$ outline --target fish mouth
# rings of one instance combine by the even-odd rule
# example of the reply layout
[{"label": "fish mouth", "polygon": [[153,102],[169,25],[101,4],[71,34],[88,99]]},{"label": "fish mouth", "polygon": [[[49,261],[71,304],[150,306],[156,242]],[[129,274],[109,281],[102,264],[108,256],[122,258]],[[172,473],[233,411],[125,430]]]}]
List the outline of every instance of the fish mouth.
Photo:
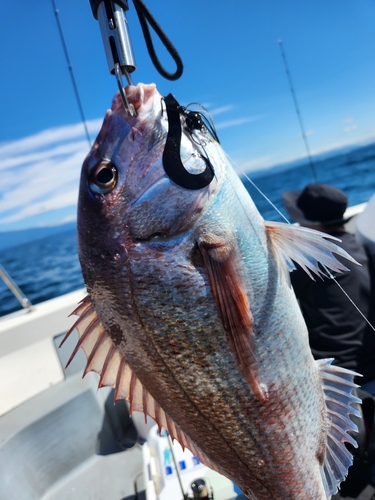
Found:
[{"label": "fish mouth", "polygon": [[[155,100],[155,96],[160,96],[155,84],[146,84],[140,83],[136,85],[129,85],[124,88],[125,94],[129,104],[133,106],[136,114],[138,116],[147,114],[151,112],[153,108]],[[125,117],[126,116],[121,97],[118,91],[113,100],[112,107],[112,111]]]}]

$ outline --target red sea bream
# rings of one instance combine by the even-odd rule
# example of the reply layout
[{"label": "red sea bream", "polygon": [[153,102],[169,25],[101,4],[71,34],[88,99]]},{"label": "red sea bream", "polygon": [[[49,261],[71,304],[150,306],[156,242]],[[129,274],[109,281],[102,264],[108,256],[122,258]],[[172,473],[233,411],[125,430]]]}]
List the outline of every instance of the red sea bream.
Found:
[{"label": "red sea bream", "polygon": [[163,98],[153,85],[138,85],[125,88],[129,103],[135,108],[136,116],[127,116],[118,94],[107,113],[101,130],[82,168],[78,214],[79,255],[88,296],[75,311],[80,339],[75,352],[81,346],[89,357],[86,370],[100,373],[99,386],[114,386],[116,399],[124,398],[130,401],[131,410],[143,411],[206,464],[234,481],[248,497],[256,500],[329,499],[344,478],[352,459],[344,443],[356,443],[348,432],[357,430],[348,415],[357,412],[350,404],[359,401],[352,395],[353,373],[332,365],[330,360],[314,361],[309,348],[307,331],[287,275],[295,260],[309,272],[319,273],[318,261],[336,271],[344,268],[331,252],[350,258],[345,252],[314,231],[285,224],[264,222],[220,146],[210,133],[170,96]]}]

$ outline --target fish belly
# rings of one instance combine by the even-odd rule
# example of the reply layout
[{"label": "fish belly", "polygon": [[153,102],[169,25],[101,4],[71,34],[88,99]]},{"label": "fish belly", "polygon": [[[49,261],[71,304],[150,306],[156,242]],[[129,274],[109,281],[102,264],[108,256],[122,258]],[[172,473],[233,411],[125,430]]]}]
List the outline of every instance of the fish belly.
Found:
[{"label": "fish belly", "polygon": [[[255,323],[255,339],[260,381],[267,387],[268,397],[266,402],[258,402],[238,368],[216,309],[203,268],[199,270],[191,262],[192,236],[184,236],[175,242],[174,252],[162,252],[159,245],[148,245],[148,259],[144,258],[144,247],[136,249],[132,255],[132,284],[135,302],[144,327],[134,332],[124,348],[124,355],[141,382],[178,426],[205,454],[218,470],[235,481],[246,492],[253,492],[253,498],[265,499],[324,498],[317,459],[322,419],[322,392],[318,374],[308,346],[306,330],[290,290],[280,282],[279,276],[253,303],[254,311],[266,310]],[[123,325],[123,330],[130,332],[134,325]],[[275,296],[269,303],[270,290],[274,291]],[[314,492],[309,496],[300,496],[308,491]]]}]

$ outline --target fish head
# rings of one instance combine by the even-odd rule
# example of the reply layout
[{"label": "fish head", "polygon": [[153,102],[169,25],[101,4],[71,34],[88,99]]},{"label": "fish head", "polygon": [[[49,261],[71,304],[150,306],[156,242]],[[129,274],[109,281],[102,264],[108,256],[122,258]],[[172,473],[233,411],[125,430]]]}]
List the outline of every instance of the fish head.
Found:
[{"label": "fish head", "polygon": [[[155,85],[138,84],[124,88],[129,104],[135,108],[135,117],[126,113],[118,92],[114,99],[111,109],[107,111],[102,127],[95,142],[82,167],[78,209],[78,233],[79,253],[85,281],[89,281],[87,269],[94,269],[98,259],[114,262],[122,261],[126,256],[130,246],[153,239],[170,237],[189,230],[209,207],[215,198],[225,175],[225,155],[217,142],[204,127],[194,130],[186,125],[187,113],[178,112],[181,134],[177,142],[172,138],[172,151],[167,159],[165,154],[171,123],[165,100],[158,92]],[[202,187],[197,188],[183,187],[166,168],[167,161],[172,172],[176,163],[193,179],[208,170],[215,168],[208,183]]]}]

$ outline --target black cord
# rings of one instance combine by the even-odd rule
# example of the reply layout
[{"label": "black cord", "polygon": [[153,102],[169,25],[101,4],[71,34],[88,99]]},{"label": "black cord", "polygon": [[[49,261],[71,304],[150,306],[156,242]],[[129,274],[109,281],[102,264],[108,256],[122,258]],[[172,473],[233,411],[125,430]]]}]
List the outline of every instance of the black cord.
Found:
[{"label": "black cord", "polygon": [[[155,67],[160,74],[167,79],[172,80],[177,80],[182,75],[183,69],[183,64],[181,58],[176,49],[145,5],[142,0],[133,0],[134,5],[141,25],[147,48],[152,61]],[[147,22],[148,22],[158,36],[160,40],[175,62],[177,67],[175,72],[173,73],[168,72],[163,66],[157,57]]]}]

